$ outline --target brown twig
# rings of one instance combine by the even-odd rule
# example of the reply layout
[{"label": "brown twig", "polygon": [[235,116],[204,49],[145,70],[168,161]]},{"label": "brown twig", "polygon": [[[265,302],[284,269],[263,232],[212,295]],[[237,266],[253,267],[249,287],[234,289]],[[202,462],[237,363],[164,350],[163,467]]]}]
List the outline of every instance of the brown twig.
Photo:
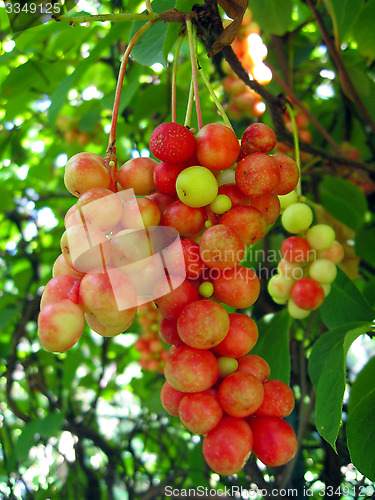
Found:
[{"label": "brown twig", "polygon": [[322,18],[313,1],[311,0],[305,0],[311,10],[331,57],[339,73],[342,84],[342,88],[345,93],[353,102],[357,107],[361,113],[374,134],[375,134],[375,124],[362,101],[347,71],[331,37],[326,28]]}]

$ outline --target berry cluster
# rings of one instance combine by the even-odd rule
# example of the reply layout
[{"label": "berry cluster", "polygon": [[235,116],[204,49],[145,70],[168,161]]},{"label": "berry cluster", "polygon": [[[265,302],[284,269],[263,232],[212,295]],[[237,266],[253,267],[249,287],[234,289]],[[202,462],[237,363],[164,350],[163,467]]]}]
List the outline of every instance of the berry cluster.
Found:
[{"label": "berry cluster", "polygon": [[[285,201],[287,205],[282,215],[282,225],[289,232],[294,234],[283,241],[281,248],[282,258],[278,265],[278,273],[273,276],[268,283],[268,290],[274,301],[279,304],[288,304],[288,310],[291,316],[298,319],[306,318],[312,311],[320,307],[331,288],[331,283],[335,280],[337,273],[336,265],[343,259],[344,253],[343,247],[335,238],[335,231],[328,224],[318,224],[311,226],[313,219],[312,209],[305,203],[297,202],[291,198]],[[290,205],[288,201],[294,201]]]},{"label": "berry cluster", "polygon": [[156,307],[152,301],[139,306],[137,316],[138,322],[142,328],[142,332],[139,338],[134,345],[135,349],[140,352],[140,358],[139,363],[142,369],[156,372],[163,373],[164,362],[167,355],[167,351],[159,336],[159,329],[160,315]]},{"label": "berry cluster", "polygon": [[103,336],[110,337],[125,331],[134,320],[137,310],[137,296],[134,287],[126,274],[117,269],[118,230],[128,213],[123,208],[121,200],[111,189],[111,177],[102,157],[91,153],[79,153],[71,158],[66,165],[64,179],[65,185],[69,192],[80,199],[69,209],[65,217],[66,230],[61,237],[61,247],[62,253],[55,262],[53,268],[53,278],[47,283],[41,299],[41,310],[38,320],[40,344],[47,350],[54,352],[62,352],[71,348],[79,339],[83,332],[85,321],[92,330]]},{"label": "berry cluster", "polygon": [[[150,196],[177,196],[177,200],[168,204],[161,215],[161,224],[176,229],[182,238],[184,279],[181,285],[169,292],[163,285],[157,285],[155,302],[162,316],[160,335],[163,341],[171,346],[165,361],[164,372],[166,380],[161,395],[162,404],[170,414],[178,416],[191,432],[205,435],[203,451],[206,462],[217,473],[229,475],[241,470],[253,449],[257,457],[269,465],[281,465],[291,459],[296,450],[296,439],[293,429],[282,419],[292,411],[294,404],[293,392],[286,384],[275,380],[266,382],[270,373],[268,365],[262,358],[248,353],[256,343],[258,336],[257,326],[251,318],[241,313],[228,314],[224,305],[244,309],[252,306],[258,297],[260,288],[259,280],[253,270],[240,265],[246,246],[260,240],[265,235],[267,224],[273,224],[281,211],[277,194],[287,194],[295,188],[299,177],[297,165],[285,155],[268,155],[277,142],[273,131],[264,124],[251,124],[243,134],[240,145],[233,131],[220,123],[207,124],[194,136],[189,130],[175,123],[165,123],[154,129],[150,139],[150,150],[161,162],[154,167],[153,181],[159,192]],[[166,249],[165,258],[178,267],[175,244]],[[177,281],[178,271],[168,267],[171,282]]]},{"label": "berry cluster", "polygon": [[96,144],[100,144],[102,140],[102,132],[100,124],[96,124],[92,132],[90,133],[80,130],[79,125],[79,120],[69,116],[65,115],[60,115],[57,120],[56,125],[58,131],[63,135],[64,141],[68,144],[76,143],[81,146],[85,146],[87,144],[91,141]]},{"label": "berry cluster", "polygon": [[[64,177],[66,188],[79,199],[65,217],[66,230],[61,239],[62,254],[54,264],[54,277],[45,288],[39,320],[39,333],[42,346],[53,351],[63,351],[75,344],[82,332],[85,318],[92,330],[107,336],[117,335],[128,328],[136,316],[137,305],[154,299],[162,318],[160,324],[160,339],[172,346],[165,358],[164,372],[170,391],[185,395],[179,414],[190,430],[205,435],[204,456],[212,469],[222,474],[232,474],[241,470],[252,449],[268,465],[280,465],[289,460],[296,451],[296,440],[293,430],[282,418],[289,414],[295,404],[292,390],[279,381],[268,381],[269,369],[265,361],[253,355],[247,356],[259,336],[255,321],[243,313],[228,314],[224,305],[243,310],[253,305],[259,296],[260,282],[254,271],[241,265],[246,247],[260,240],[280,213],[279,195],[287,195],[296,187],[299,177],[298,166],[283,154],[269,155],[276,143],[275,135],[269,127],[260,123],[249,125],[239,142],[231,128],[219,123],[211,123],[201,128],[195,136],[191,130],[177,123],[162,123],[150,136],[150,151],[159,161],[148,158],[137,158],[128,161],[114,174],[99,155],[83,153],[74,156],[67,163]],[[154,352],[160,349],[161,343],[149,338],[145,358],[156,367]],[[163,274],[159,274],[150,255],[150,247],[153,253],[163,254]],[[257,375],[247,367],[255,364],[263,374]],[[171,240],[168,231],[180,236]],[[212,415],[202,416],[212,406]],[[128,198],[129,188],[137,197]]]}]

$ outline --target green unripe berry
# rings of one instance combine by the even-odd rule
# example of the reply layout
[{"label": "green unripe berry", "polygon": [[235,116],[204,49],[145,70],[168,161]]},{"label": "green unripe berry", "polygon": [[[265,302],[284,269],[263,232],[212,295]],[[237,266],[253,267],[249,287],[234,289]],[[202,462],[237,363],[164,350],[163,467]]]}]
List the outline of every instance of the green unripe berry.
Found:
[{"label": "green unripe berry", "polygon": [[332,245],[336,237],[334,229],[330,226],[326,224],[317,224],[310,228],[306,235],[306,239],[312,249],[319,251],[327,249]]},{"label": "green unripe berry", "polygon": [[208,205],[214,200],[218,192],[218,185],[214,174],[207,168],[200,166],[194,166],[184,169],[178,176],[176,182],[176,189],[178,197],[185,205],[196,208]]},{"label": "green unripe berry", "polygon": [[294,303],[292,299],[289,299],[288,304],[288,311],[291,317],[295,318],[296,319],[303,319],[307,317],[308,317],[311,312],[312,311],[306,310],[304,310],[300,308]]},{"label": "green unripe berry", "polygon": [[331,261],[327,259],[317,259],[316,261],[312,262],[309,268],[309,273],[310,277],[321,284],[329,284],[333,282],[336,278],[337,274],[337,268],[335,264]]},{"label": "green unripe berry", "polygon": [[232,208],[232,203],[230,198],[226,195],[222,194],[218,194],[215,198],[211,204],[210,202],[209,208],[216,214],[222,215],[223,214],[228,211]]},{"label": "green unripe berry", "polygon": [[219,374],[220,378],[224,378],[233,373],[237,370],[238,366],[238,362],[235,358],[227,357],[220,357],[216,360],[218,361],[219,369]]},{"label": "green unripe berry", "polygon": [[309,228],[313,220],[313,213],[311,208],[307,204],[301,203],[294,203],[286,208],[282,215],[281,221],[284,228],[289,232],[294,234],[303,232]]},{"label": "green unripe berry", "polygon": [[205,282],[200,285],[198,290],[200,295],[206,298],[207,298],[211,297],[214,291],[214,288],[212,283],[210,282]]},{"label": "green unripe berry", "polygon": [[297,203],[298,199],[297,194],[295,191],[291,191],[291,192],[285,195],[280,195],[278,196],[280,203],[280,207],[281,211],[285,210],[287,207],[295,203]]}]

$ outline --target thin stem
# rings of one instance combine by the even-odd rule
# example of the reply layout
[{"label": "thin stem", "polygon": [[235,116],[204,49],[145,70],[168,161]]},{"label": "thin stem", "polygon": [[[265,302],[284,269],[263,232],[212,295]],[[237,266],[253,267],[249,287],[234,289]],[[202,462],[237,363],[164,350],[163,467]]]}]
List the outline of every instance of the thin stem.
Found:
[{"label": "thin stem", "polygon": [[149,21],[138,30],[132,38],[129,43],[124,54],[121,64],[118,77],[114,103],[112,116],[111,129],[109,137],[109,147],[113,146],[115,142],[117,121],[118,117],[119,107],[124,76],[128,61],[132,50],[134,46],[142,34],[146,32],[152,25],[154,21]]},{"label": "thin stem", "polygon": [[301,111],[310,121],[320,133],[324,138],[332,147],[334,151],[338,154],[343,154],[341,149],[336,143],[331,136],[324,128],[320,123],[311,113],[308,109],[297,97],[294,93],[292,89],[271,67],[273,77],[278,85],[280,86],[289,97],[294,104],[298,106]]},{"label": "thin stem", "polygon": [[347,96],[352,100],[362,114],[365,120],[370,127],[373,133],[375,133],[375,124],[360,97],[354,85],[340,56],[340,54],[336,49],[335,45],[330,36],[326,28],[322,18],[312,0],[306,0],[306,2],[310,8],[323,38],[324,42],[337,69],[340,75],[342,84],[342,88]]},{"label": "thin stem", "polygon": [[178,39],[178,40],[174,57],[172,73],[172,122],[176,122],[176,96],[177,76],[178,61],[181,45],[184,38],[184,35],[180,35]]},{"label": "thin stem", "polygon": [[299,180],[296,189],[297,195],[299,198],[302,194],[301,185],[301,169],[300,154],[299,145],[298,130],[293,110],[291,105],[287,102],[286,101],[285,105],[291,120],[293,131],[294,146],[295,152],[295,157],[299,172]]},{"label": "thin stem", "polygon": [[151,0],[145,0],[146,8],[148,12],[148,13],[153,14],[153,10],[151,6]]},{"label": "thin stem", "polygon": [[199,67],[200,74],[216,106],[222,117],[224,122],[227,126],[233,130],[232,124],[231,123],[224,109],[214,91],[205,72],[202,67]]},{"label": "thin stem", "polygon": [[106,21],[115,22],[140,21],[144,20],[146,21],[155,20],[153,21],[159,20],[160,14],[154,13],[142,13],[138,14],[130,13],[120,13],[116,14],[105,14],[76,16],[68,16],[64,15],[59,17],[54,17],[55,21],[68,23],[73,26],[76,26],[83,23],[98,21],[101,22],[108,22]]},{"label": "thin stem", "polygon": [[198,129],[201,129],[203,125],[201,110],[199,97],[199,93],[197,75],[197,63],[194,45],[192,25],[191,19],[186,19],[186,23],[189,43],[189,47],[191,60],[192,74],[192,78],[194,89],[194,93],[198,124]]},{"label": "thin stem", "polygon": [[141,35],[147,31],[155,21],[149,21],[142,26],[135,34],[130,41],[125,51],[121,64],[118,77],[112,115],[111,128],[109,136],[108,146],[105,161],[105,165],[111,176],[111,182],[110,189],[115,192],[117,191],[117,181],[116,177],[117,165],[116,148],[115,144],[116,140],[116,130],[122,89],[124,76],[127,65],[131,52]]},{"label": "thin stem", "polygon": [[194,90],[193,81],[191,81],[190,85],[188,101],[185,120],[184,126],[190,128],[191,124],[191,120],[192,112],[194,97]]}]

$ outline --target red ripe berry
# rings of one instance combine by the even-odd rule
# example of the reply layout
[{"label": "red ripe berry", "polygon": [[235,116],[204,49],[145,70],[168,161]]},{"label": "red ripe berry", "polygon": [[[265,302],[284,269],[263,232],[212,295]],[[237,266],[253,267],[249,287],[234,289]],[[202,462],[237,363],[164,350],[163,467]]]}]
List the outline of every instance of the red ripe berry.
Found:
[{"label": "red ripe berry", "polygon": [[[162,316],[172,321],[177,321],[178,317],[186,305],[194,301],[199,299],[199,295],[196,289],[186,278],[181,284],[181,285],[169,292],[169,284],[163,280],[157,284],[154,290],[154,296],[156,297],[155,302]],[[171,282],[173,283],[175,277],[171,277]]]},{"label": "red ripe berry", "polygon": [[259,296],[260,288],[260,284],[259,279],[253,270],[249,268],[241,266],[237,266],[232,269],[226,269],[216,277],[217,276],[212,276],[212,281],[214,288],[214,295],[219,301],[225,304],[238,309],[244,309],[253,305]]},{"label": "red ripe berry", "polygon": [[250,198],[244,195],[238,188],[235,184],[226,184],[219,187],[218,194],[223,194],[229,197],[232,203],[232,208],[239,206],[250,206],[251,202]]},{"label": "red ripe berry", "polygon": [[258,197],[273,193],[279,183],[280,177],[280,170],[278,166],[268,154],[259,152],[248,155],[238,163],[235,174],[236,183],[241,192],[247,196],[252,197]]},{"label": "red ripe berry", "polygon": [[251,201],[251,206],[258,209],[263,215],[266,221],[266,225],[271,225],[276,221],[280,214],[280,202],[278,196],[273,194],[269,194],[261,197],[253,198]]},{"label": "red ripe berry", "polygon": [[158,192],[148,196],[149,199],[156,203],[159,208],[161,214],[162,216],[164,212],[169,205],[175,201],[176,200],[172,197],[163,193]]},{"label": "red ripe berry", "polygon": [[254,207],[246,207],[236,207],[232,208],[221,217],[220,224],[226,225],[236,232],[238,236],[244,245],[251,245],[263,238],[266,232],[266,220],[262,213]]},{"label": "red ripe berry", "polygon": [[321,285],[316,281],[310,278],[302,278],[293,284],[291,291],[291,297],[293,301],[300,309],[307,310],[311,311],[316,309],[323,303],[324,299],[324,291]]},{"label": "red ripe berry", "polygon": [[266,360],[259,356],[254,354],[246,354],[246,355],[238,359],[238,366],[237,371],[251,374],[258,378],[261,382],[265,382],[269,378],[270,374],[270,367]]},{"label": "red ripe berry", "polygon": [[258,416],[263,416],[286,417],[291,413],[294,407],[295,401],[293,390],[285,383],[279,380],[269,380],[263,384],[264,392],[264,397],[261,406],[256,410],[255,415]]},{"label": "red ripe berry", "polygon": [[180,201],[176,201],[167,207],[161,219],[161,225],[173,227],[183,236],[189,236],[198,233],[203,228],[205,220],[205,212],[203,208],[199,207],[200,208],[189,207]]},{"label": "red ripe berry", "polygon": [[160,395],[161,403],[163,407],[167,413],[173,416],[178,416],[179,412],[178,408],[181,401],[186,395],[186,393],[174,389],[167,381],[163,384]]},{"label": "red ripe berry", "polygon": [[178,176],[185,167],[185,165],[178,163],[164,162],[160,162],[154,167],[153,177],[156,188],[162,193],[172,195],[176,195],[176,180]]},{"label": "red ripe berry", "polygon": [[167,122],[161,124],[155,128],[151,135],[149,143],[150,150],[155,157],[163,161],[174,162],[180,163],[189,159],[195,152],[195,137],[189,129],[180,124],[171,122]]},{"label": "red ripe berry", "polygon": [[211,469],[221,475],[229,475],[239,473],[249,458],[252,448],[252,433],[250,427],[244,419],[226,416],[224,416],[216,427],[208,433],[203,442],[203,455],[205,460]]},{"label": "red ripe berry", "polygon": [[280,171],[280,180],[275,192],[278,195],[284,195],[289,193],[294,190],[298,183],[299,177],[299,170],[297,164],[293,159],[286,155],[282,154],[276,154],[272,156],[273,160],[278,164]]},{"label": "red ripe berry", "polygon": [[256,152],[260,152],[267,153],[271,151],[275,147],[276,143],[276,137],[273,131],[270,127],[265,124],[261,123],[253,123],[245,130],[242,136],[241,141],[241,147],[243,152],[247,155]]},{"label": "red ripe berry", "polygon": [[177,321],[169,320],[165,318],[162,318],[159,328],[159,333],[160,337],[166,344],[171,345],[182,345],[183,342],[178,333],[177,328]]},{"label": "red ripe berry", "polygon": [[311,250],[309,245],[305,238],[298,236],[291,236],[283,241],[281,248],[281,253],[284,258],[289,262],[297,263],[300,262],[304,262],[308,260],[310,251]]},{"label": "red ripe berry", "polygon": [[276,417],[252,417],[247,419],[253,432],[253,451],[257,458],[267,466],[275,467],[283,465],[293,458],[297,450],[298,445],[296,436],[294,430],[287,422],[280,418]]},{"label": "red ripe berry", "polygon": [[197,157],[200,162],[200,164],[213,171],[219,171],[228,168],[236,162],[240,152],[240,148],[237,137],[229,127],[220,123],[211,123],[204,126],[196,135],[197,153]]}]

